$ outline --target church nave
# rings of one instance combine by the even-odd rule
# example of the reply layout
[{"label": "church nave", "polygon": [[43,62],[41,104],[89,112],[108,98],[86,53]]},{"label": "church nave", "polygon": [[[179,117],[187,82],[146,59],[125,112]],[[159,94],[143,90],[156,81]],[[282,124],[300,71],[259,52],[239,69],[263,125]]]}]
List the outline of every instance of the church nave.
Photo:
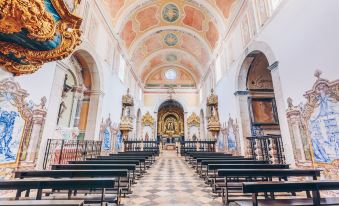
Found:
[{"label": "church nave", "polygon": [[177,156],[176,151],[172,150],[166,151],[165,149],[160,155],[157,161],[138,182],[139,183],[132,187],[133,191],[133,194],[124,199],[122,203],[125,206],[133,205],[148,206],[153,206],[157,205],[166,206],[222,206],[221,198],[212,193],[212,189],[202,181],[193,169],[188,166],[183,157]]}]

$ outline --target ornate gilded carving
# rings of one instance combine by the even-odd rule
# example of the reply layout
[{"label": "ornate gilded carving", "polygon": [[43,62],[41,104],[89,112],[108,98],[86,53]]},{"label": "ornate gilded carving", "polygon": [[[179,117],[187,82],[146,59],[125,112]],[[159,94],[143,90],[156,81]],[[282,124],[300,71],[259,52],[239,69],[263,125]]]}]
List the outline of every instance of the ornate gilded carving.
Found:
[{"label": "ornate gilded carving", "polygon": [[134,101],[133,98],[129,93],[129,89],[127,89],[127,94],[122,97],[122,102],[123,106],[127,107],[128,106],[132,106],[134,105]]},{"label": "ornate gilded carving", "polygon": [[218,96],[214,94],[214,89],[211,89],[211,93],[210,96],[207,97],[207,106],[211,106],[216,107],[218,106]]},{"label": "ornate gilded carving", "polygon": [[69,55],[80,42],[80,26],[82,19],[72,14],[67,8],[63,0],[55,0],[51,1],[47,0],[30,0],[26,1],[18,0],[4,0],[0,2],[0,65],[4,66],[8,71],[18,75],[36,72],[43,63],[62,59]]},{"label": "ornate gilded carving", "polygon": [[122,96],[122,112],[120,122],[120,127],[119,125],[120,130],[122,133],[124,140],[128,139],[128,136],[129,132],[133,130],[133,118],[132,113],[134,102],[133,98],[131,97],[129,93],[129,89],[127,89],[127,94]]},{"label": "ornate gilded carving", "polygon": [[184,119],[183,110],[180,104],[172,100],[168,100],[170,101],[164,103],[159,110],[158,115],[158,135],[162,136],[163,137],[180,137],[184,135]]},{"label": "ornate gilded carving", "polygon": [[193,126],[200,127],[200,118],[194,111],[187,119],[187,124],[189,127]]},{"label": "ornate gilded carving", "polygon": [[149,126],[153,127],[155,119],[154,121],[154,119],[150,113],[148,112],[144,115],[143,116],[141,122],[143,127],[144,126]]},{"label": "ornate gilded carving", "polygon": [[212,89],[209,97],[207,97],[207,107],[208,111],[207,112],[208,116],[208,120],[207,129],[211,132],[213,136],[216,136],[220,130],[220,124],[218,110],[218,96],[214,94],[214,90]]}]

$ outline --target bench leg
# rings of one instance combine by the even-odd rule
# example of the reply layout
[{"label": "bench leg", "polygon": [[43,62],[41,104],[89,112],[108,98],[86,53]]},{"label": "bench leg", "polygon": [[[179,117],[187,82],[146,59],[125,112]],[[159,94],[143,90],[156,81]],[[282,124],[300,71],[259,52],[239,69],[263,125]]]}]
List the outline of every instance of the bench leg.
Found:
[{"label": "bench leg", "polygon": [[313,204],[317,206],[321,205],[320,204],[320,195],[319,191],[312,191]]},{"label": "bench leg", "polygon": [[105,190],[105,188],[102,188],[101,201],[101,206],[105,205],[104,204]]},{"label": "bench leg", "polygon": [[37,192],[36,199],[37,200],[41,200],[42,198],[42,190],[40,187]]},{"label": "bench leg", "polygon": [[22,190],[18,189],[16,193],[15,201],[16,200],[20,200],[18,199],[22,196],[21,195]]},{"label": "bench leg", "polygon": [[258,206],[258,202],[257,197],[258,194],[257,193],[253,193],[252,196],[252,202],[253,206]]}]

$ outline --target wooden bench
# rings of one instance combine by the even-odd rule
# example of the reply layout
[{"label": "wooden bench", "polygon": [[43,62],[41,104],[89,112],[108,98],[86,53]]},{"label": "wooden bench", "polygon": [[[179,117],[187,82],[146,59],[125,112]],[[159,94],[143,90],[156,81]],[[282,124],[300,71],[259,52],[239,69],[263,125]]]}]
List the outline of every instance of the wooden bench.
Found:
[{"label": "wooden bench", "polygon": [[134,184],[136,176],[135,175],[136,165],[132,164],[88,164],[59,164],[57,165],[52,165],[51,169],[54,170],[119,170],[124,169],[128,170],[130,175],[131,175],[132,181]]},{"label": "wooden bench", "polygon": [[70,161],[67,163],[72,164],[136,164],[134,165],[139,166],[139,170],[140,174],[143,173],[145,173],[145,168],[143,168],[140,162],[141,161],[135,160],[85,160],[81,161]]},{"label": "wooden bench", "polygon": [[[100,178],[104,177],[108,178],[115,178],[117,179],[114,190],[116,191],[117,197],[117,202],[120,203],[120,199],[123,189],[126,193],[130,194],[131,192],[131,182],[129,178],[129,174],[128,170],[38,170],[34,171],[16,171],[14,175],[15,178],[23,179],[28,178],[84,178],[82,177],[89,178]],[[125,185],[121,182],[126,181]],[[125,180],[124,179],[120,178],[125,178]]]},{"label": "wooden bench", "polygon": [[118,155],[126,156],[127,155],[135,156],[139,157],[140,156],[144,156],[149,157],[152,162],[153,163],[154,163],[156,159],[155,158],[158,154],[158,153],[151,151],[129,151],[125,152],[119,152]]},{"label": "wooden bench", "polygon": [[232,156],[232,154],[222,153],[214,153],[216,152],[211,153],[205,152],[207,153],[192,153],[186,156],[185,157],[185,161],[186,159],[189,163],[191,160],[191,159],[195,159],[201,157],[199,158],[206,157],[213,157],[228,156]]},{"label": "wooden bench", "polygon": [[145,169],[151,166],[153,163],[152,161],[147,158],[149,157],[139,156],[98,156],[95,158],[86,158],[86,160],[138,160],[142,164]]},{"label": "wooden bench", "polygon": [[82,206],[84,205],[84,201],[82,200],[14,200],[12,201],[0,201],[0,206]]},{"label": "wooden bench", "polygon": [[[339,205],[339,197],[331,198],[321,198],[319,191],[326,190],[339,190],[339,181],[306,181],[300,182],[292,181],[286,182],[250,182],[242,184],[243,192],[246,193],[252,193],[252,201],[236,201],[236,204],[243,206],[250,206],[248,205],[257,206],[264,206],[268,205],[272,206],[277,205],[281,206],[290,205],[302,205],[306,206],[311,205]],[[269,192],[302,192],[305,191],[312,191],[312,199],[280,199],[262,200],[258,200],[258,193]]]},{"label": "wooden bench", "polygon": [[[24,179],[6,180],[0,181],[0,190],[17,190],[15,198],[16,200],[20,199],[22,191],[29,191],[33,189],[37,189],[36,200],[42,200],[43,189],[62,190],[66,190],[70,191],[67,198],[70,199],[72,198],[72,190],[79,190],[83,189],[87,190],[94,189],[101,189],[101,195],[99,199],[91,197],[85,199],[85,204],[96,203],[100,203],[103,205],[104,202],[108,202],[112,203],[116,202],[116,197],[108,197],[110,198],[105,197],[105,190],[109,188],[114,188],[116,181],[114,178],[85,178],[81,179]],[[26,196],[30,194],[26,192]]]},{"label": "wooden bench", "polygon": [[[222,169],[218,170],[218,177],[224,177],[224,184],[219,186],[223,187],[222,195],[224,202],[229,203],[229,192],[235,193],[239,196],[239,192],[242,193],[241,188],[242,190],[242,185],[239,184],[242,182],[248,182],[259,181],[261,177],[261,181],[271,181],[275,178],[279,178],[280,182],[283,178],[286,182],[288,177],[312,177],[315,181],[320,175],[321,170],[311,169]],[[306,194],[310,197],[309,193]]]},{"label": "wooden bench", "polygon": [[98,156],[95,158],[86,158],[86,160],[137,160],[141,163],[144,168],[145,171],[147,169],[147,165],[146,163],[147,159],[146,157],[142,157],[138,156],[140,157],[130,156]]},{"label": "wooden bench", "polygon": [[208,174],[208,171],[207,166],[210,164],[268,164],[268,161],[256,160],[238,159],[199,159],[201,160],[199,166],[200,164],[200,169],[197,165],[197,172],[203,177],[204,177],[203,172],[204,167],[206,170],[206,174]]},{"label": "wooden bench", "polygon": [[149,164],[147,165],[150,166],[155,162],[155,159],[153,159],[153,156],[152,156],[141,154],[136,154],[130,153],[132,154],[126,153],[122,153],[124,154],[109,154],[110,157],[127,157],[138,158],[142,157],[145,158],[145,162]]},{"label": "wooden bench", "polygon": [[[217,172],[221,169],[289,169],[289,165],[283,164],[209,164],[207,167],[206,178],[205,176],[206,183],[212,185],[210,186],[215,187],[216,183],[221,181],[222,184],[224,181],[224,177],[219,177]],[[222,189],[221,191],[217,191],[214,187],[215,191],[214,192],[218,193],[222,193]],[[212,171],[212,174],[210,174],[210,171]]]}]

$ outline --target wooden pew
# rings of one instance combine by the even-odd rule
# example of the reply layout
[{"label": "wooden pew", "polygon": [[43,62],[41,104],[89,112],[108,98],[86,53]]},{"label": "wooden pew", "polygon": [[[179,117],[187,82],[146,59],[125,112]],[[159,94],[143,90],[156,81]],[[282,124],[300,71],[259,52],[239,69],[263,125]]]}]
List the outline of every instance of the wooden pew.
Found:
[{"label": "wooden pew", "polygon": [[98,156],[95,158],[86,158],[86,160],[135,160],[139,161],[139,162],[142,166],[144,169],[142,170],[146,171],[147,167],[146,166],[146,159],[148,158],[142,157],[135,157],[127,156],[129,157],[123,156],[124,157],[118,156]]},{"label": "wooden pew", "polygon": [[134,165],[139,166],[139,171],[138,171],[140,174],[146,172],[143,169],[142,165],[141,165],[140,161],[136,160],[85,160],[81,161],[70,161],[67,163],[72,164],[136,164]]},{"label": "wooden pew", "polygon": [[135,175],[136,165],[134,164],[92,164],[60,164],[56,165],[52,165],[52,170],[119,170],[124,169],[128,170],[130,175],[132,175],[132,181],[135,182]]},{"label": "wooden pew", "polygon": [[196,155],[190,156],[188,160],[187,160],[189,164],[190,164],[194,166],[196,165],[193,163],[196,163],[196,159],[201,158],[217,158],[228,157],[232,157],[231,155],[227,154],[216,154],[218,155],[212,154],[208,154],[210,155]]},{"label": "wooden pew", "polygon": [[[241,165],[257,165],[255,164],[262,165],[268,165],[268,161],[260,160],[202,160],[200,164],[201,164],[201,169],[202,173],[201,172],[201,177],[208,177],[209,172],[211,171],[211,167],[208,167],[208,165],[234,165],[234,164]],[[203,165],[204,166],[206,166],[206,173],[204,174],[202,170]],[[213,175],[215,175],[217,169],[213,169]],[[214,166],[216,167],[218,166]]]},{"label": "wooden pew", "polygon": [[[210,184],[214,188],[214,192],[218,193],[222,193],[222,191],[217,192],[217,187],[216,183],[220,180],[222,185],[224,183],[224,179],[223,177],[219,177],[217,172],[221,169],[278,169],[276,170],[283,169],[289,169],[289,165],[283,164],[210,164],[207,166],[207,170],[206,183]],[[213,171],[212,175],[209,174],[210,171]]]},{"label": "wooden pew", "polygon": [[[105,190],[109,188],[114,188],[116,181],[114,178],[83,178],[81,179],[26,179],[4,180],[0,181],[0,190],[17,190],[15,199],[17,200],[21,197],[21,193],[28,190],[37,189],[36,200],[42,200],[43,189],[62,190],[67,190],[71,191],[74,190],[78,190],[85,189],[83,190],[97,189],[101,189],[101,195],[99,199],[91,197],[85,199],[85,204],[96,203],[100,203],[103,205],[104,202],[108,202],[112,203],[116,202],[116,198],[109,197],[109,198],[105,197]],[[76,198],[71,196],[72,192],[68,192],[68,198]]]},{"label": "wooden pew", "polygon": [[118,152],[118,155],[124,156],[125,155],[130,156],[128,155],[133,156],[145,156],[150,157],[153,163],[155,162],[155,157],[159,155],[158,154],[157,152],[149,151],[127,151],[125,152]]},{"label": "wooden pew", "polygon": [[143,157],[146,159],[146,163],[149,163],[149,165],[152,165],[155,161],[152,156],[141,154],[137,155],[139,154],[132,154],[134,153],[130,154],[128,153],[125,153],[121,154],[109,154],[110,157],[130,157],[134,158]]},{"label": "wooden pew", "polygon": [[[199,163],[199,161],[197,161],[197,172],[203,177],[204,177],[203,172],[204,166],[206,169],[206,174],[207,176],[208,172],[207,166],[210,164],[266,164],[270,163],[268,161],[258,160],[236,159],[199,159],[200,161],[200,170],[198,169]],[[202,173],[199,173],[200,172]]]},{"label": "wooden pew", "polygon": [[190,159],[199,157],[220,156],[232,156],[232,154],[223,153],[219,152],[221,153],[213,152],[196,152],[192,153],[188,153],[186,156],[185,154],[185,160],[186,160],[190,161]]},{"label": "wooden pew", "polygon": [[[85,178],[102,178],[104,177],[109,178],[116,178],[117,182],[115,189],[117,196],[117,202],[120,203],[121,193],[122,195],[122,189],[128,190],[126,191],[131,194],[131,182],[129,178],[129,174],[128,170],[37,170],[35,171],[16,171],[14,175],[14,178],[24,179],[29,178]],[[125,181],[120,178],[124,178],[128,185],[123,185],[121,181]]]},{"label": "wooden pew", "polygon": [[82,200],[14,200],[12,201],[0,201],[0,206],[82,206],[84,205],[84,201]]},{"label": "wooden pew", "polygon": [[[243,193],[252,193],[252,200],[248,201],[236,201],[235,203],[240,206],[272,206],[277,205],[281,206],[294,205],[302,205],[306,206],[311,205],[339,205],[339,197],[329,198],[321,198],[320,191],[325,190],[339,190],[339,180],[333,181],[325,180],[327,181],[304,181],[300,182],[296,181],[280,182],[250,182],[242,184]],[[305,191],[312,191],[312,199],[280,199],[262,200],[258,200],[258,193],[271,192],[302,192]]]},{"label": "wooden pew", "polygon": [[259,181],[261,177],[261,181],[272,181],[273,178],[278,178],[280,182],[283,178],[286,182],[288,177],[312,177],[315,181],[320,175],[321,170],[311,169],[221,169],[217,171],[219,177],[224,177],[223,193],[222,197],[226,204],[229,203],[229,191],[232,191],[232,193],[237,193],[237,196],[240,196],[239,192],[241,193],[242,186],[239,183],[243,182]]}]

